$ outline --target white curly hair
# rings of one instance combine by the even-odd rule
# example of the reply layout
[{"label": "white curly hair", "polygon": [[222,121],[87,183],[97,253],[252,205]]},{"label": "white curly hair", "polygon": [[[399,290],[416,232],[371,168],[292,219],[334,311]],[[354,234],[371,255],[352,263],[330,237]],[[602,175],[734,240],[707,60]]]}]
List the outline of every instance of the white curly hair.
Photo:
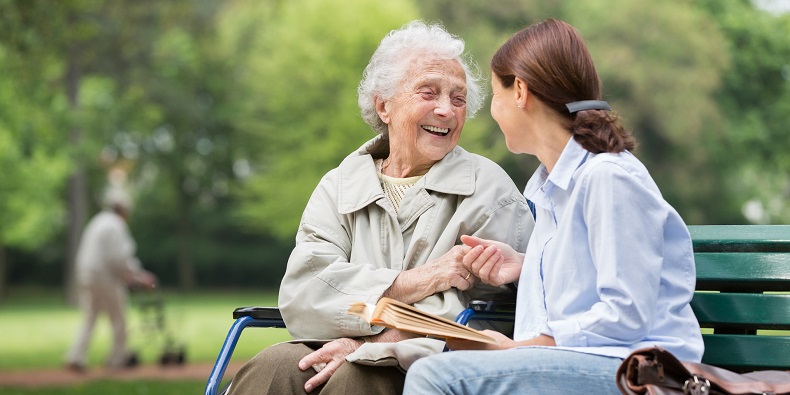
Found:
[{"label": "white curly hair", "polygon": [[383,38],[364,71],[362,79],[358,87],[358,102],[362,117],[377,133],[387,134],[387,126],[379,117],[375,109],[374,98],[387,100],[393,97],[410,66],[411,54],[418,52],[445,59],[453,59],[458,61],[465,72],[467,89],[466,106],[466,118],[471,119],[482,106],[485,95],[479,68],[469,53],[464,53],[465,45],[463,40],[447,32],[441,23],[426,23],[417,19],[397,30],[393,30]]}]

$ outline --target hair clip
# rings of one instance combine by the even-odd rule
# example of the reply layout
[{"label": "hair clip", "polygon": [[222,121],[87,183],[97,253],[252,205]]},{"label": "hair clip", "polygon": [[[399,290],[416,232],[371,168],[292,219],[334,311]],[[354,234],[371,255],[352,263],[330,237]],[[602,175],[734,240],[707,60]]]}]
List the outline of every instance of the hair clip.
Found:
[{"label": "hair clip", "polygon": [[612,109],[606,101],[596,100],[587,100],[583,101],[578,101],[565,104],[568,109],[569,113],[573,113],[586,110],[604,110],[609,111]]}]

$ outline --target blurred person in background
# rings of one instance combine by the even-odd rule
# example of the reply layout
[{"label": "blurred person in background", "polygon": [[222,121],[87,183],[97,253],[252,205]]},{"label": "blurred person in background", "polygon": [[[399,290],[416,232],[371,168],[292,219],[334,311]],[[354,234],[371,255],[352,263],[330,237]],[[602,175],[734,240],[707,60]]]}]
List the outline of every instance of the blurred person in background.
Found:
[{"label": "blurred person in background", "polygon": [[106,314],[111,322],[113,341],[105,366],[112,368],[123,368],[135,366],[138,362],[135,354],[127,350],[126,311],[129,286],[135,285],[147,288],[155,288],[157,281],[156,276],[144,269],[135,254],[137,245],[130,233],[127,223],[131,208],[131,200],[125,192],[117,188],[111,188],[106,192],[103,204],[104,208],[89,221],[82,234],[76,258],[75,274],[83,320],[71,349],[67,355],[67,369],[76,372],[84,372],[86,368],[86,353],[90,343],[95,323],[99,315]]},{"label": "blurred person in background", "polygon": [[498,240],[519,250],[525,249],[533,224],[527,202],[508,175],[495,162],[468,152],[457,145],[466,119],[474,115],[484,100],[478,69],[464,53],[464,42],[446,31],[441,25],[416,21],[389,33],[381,42],[365,70],[358,91],[362,118],[378,133],[323,177],[306,205],[280,289],[279,306],[288,329],[296,340],[268,347],[243,366],[232,382],[230,394],[301,394],[312,392],[324,394],[400,394],[408,367],[416,358],[441,352],[445,342],[391,329],[373,326],[346,311],[353,302],[374,303],[384,295],[452,320],[472,298],[505,292],[507,288],[482,284],[464,267],[461,259],[467,248],[460,243],[460,235],[467,234]]}]

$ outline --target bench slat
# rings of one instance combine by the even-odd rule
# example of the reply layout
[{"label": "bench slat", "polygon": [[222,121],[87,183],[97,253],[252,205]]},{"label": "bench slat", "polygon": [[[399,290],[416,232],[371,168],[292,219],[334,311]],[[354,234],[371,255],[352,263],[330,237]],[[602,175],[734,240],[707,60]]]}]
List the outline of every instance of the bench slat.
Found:
[{"label": "bench slat", "polygon": [[695,254],[697,277],[697,290],[715,290],[749,292],[776,291],[790,291],[790,253],[718,253],[708,252]]},{"label": "bench slat", "polygon": [[719,366],[727,369],[741,371],[748,371],[764,369],[776,369],[785,370],[790,369],[790,353],[780,351],[790,349],[790,336],[765,336],[743,335],[722,335],[712,334],[703,336],[705,347],[705,353],[703,357],[703,363]]},{"label": "bench slat", "polygon": [[731,293],[696,293],[691,303],[692,307],[699,322],[702,327],[718,329],[726,328],[739,329],[776,329],[781,330],[790,329],[790,295]]},{"label": "bench slat", "polygon": [[726,251],[737,252],[790,252],[790,225],[688,225],[695,251],[700,252],[722,252]]}]

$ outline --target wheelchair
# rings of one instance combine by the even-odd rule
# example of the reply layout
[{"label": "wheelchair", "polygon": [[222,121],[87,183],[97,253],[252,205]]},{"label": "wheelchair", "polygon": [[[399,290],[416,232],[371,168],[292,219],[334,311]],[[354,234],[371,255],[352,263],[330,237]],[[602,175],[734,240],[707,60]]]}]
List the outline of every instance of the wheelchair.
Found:
[{"label": "wheelchair", "polygon": [[[281,314],[278,307],[253,307],[237,307],[233,312],[234,321],[219,352],[217,359],[212,369],[206,385],[204,395],[225,395],[230,384],[229,382],[220,392],[220,385],[234,350],[243,330],[249,327],[266,328],[286,328]],[[496,300],[471,300],[467,308],[457,315],[455,321],[466,326],[471,320],[509,322],[513,322],[515,311],[515,302]]]}]

